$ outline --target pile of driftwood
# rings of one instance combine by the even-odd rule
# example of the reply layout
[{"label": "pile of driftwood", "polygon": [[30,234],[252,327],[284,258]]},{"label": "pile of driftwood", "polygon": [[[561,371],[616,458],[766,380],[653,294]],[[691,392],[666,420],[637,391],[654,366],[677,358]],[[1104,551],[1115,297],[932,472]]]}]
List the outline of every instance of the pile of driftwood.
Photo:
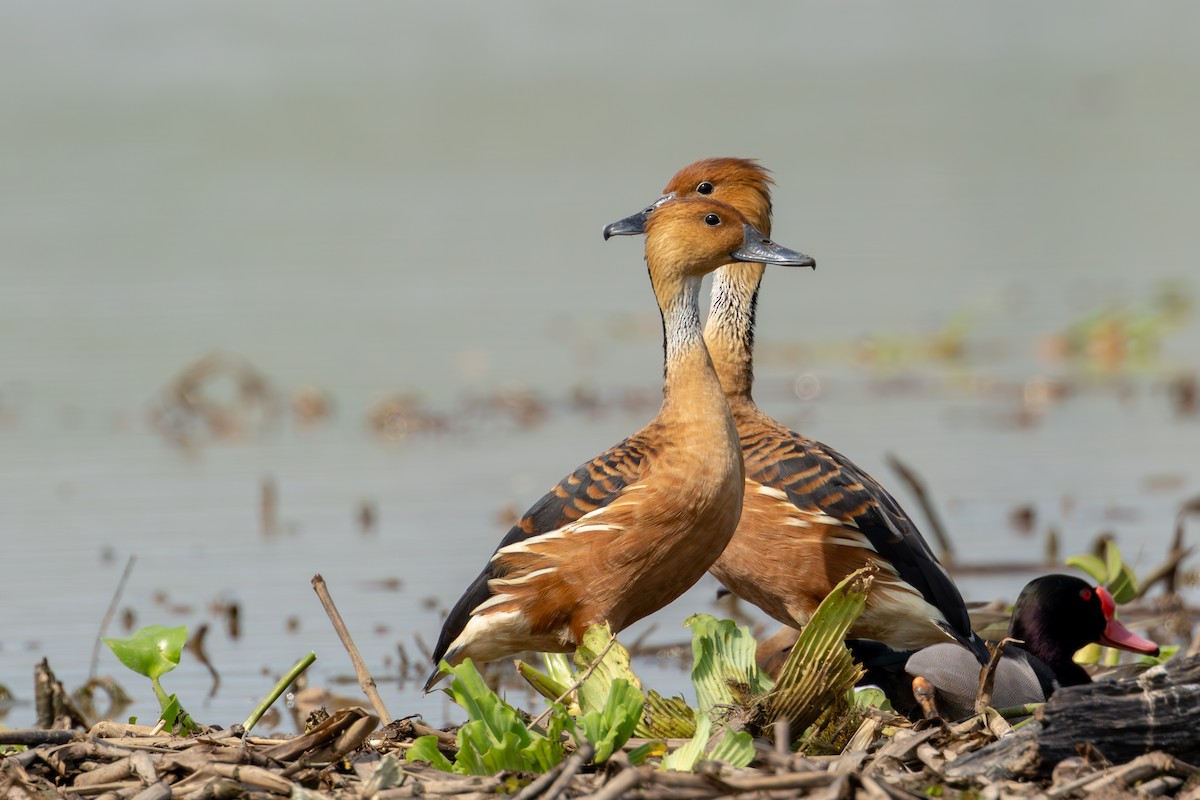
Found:
[{"label": "pile of driftwood", "polygon": [[0,795],[20,800],[49,797],[155,800],[170,798],[357,798],[449,797],[465,800],[503,795],[522,800],[554,800],[561,797],[703,800],[720,797],[765,798],[806,796],[884,798],[966,794],[984,797],[1081,797],[1126,795],[1200,798],[1200,717],[1200,656],[1189,656],[1129,679],[1062,690],[1028,723],[1013,730],[997,715],[979,716],[958,724],[895,728],[896,718],[869,717],[843,754],[809,758],[762,741],[755,767],[740,770],[704,762],[696,773],[665,772],[650,766],[632,766],[621,752],[600,768],[589,766],[590,753],[579,749],[546,776],[511,773],[470,777],[403,763],[403,753],[416,736],[435,733],[443,750],[452,751],[455,739],[451,732],[434,731],[410,718],[377,730],[379,720],[362,709],[342,710],[298,737],[276,738],[245,737],[237,727],[187,738],[165,735],[152,728],[101,722],[85,733],[74,730],[0,731],[0,745],[24,745],[0,755]]}]

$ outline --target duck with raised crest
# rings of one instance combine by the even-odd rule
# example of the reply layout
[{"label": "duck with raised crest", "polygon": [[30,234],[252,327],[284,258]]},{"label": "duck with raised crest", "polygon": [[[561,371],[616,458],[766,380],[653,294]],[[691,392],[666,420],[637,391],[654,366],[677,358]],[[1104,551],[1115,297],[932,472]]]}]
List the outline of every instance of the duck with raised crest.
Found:
[{"label": "duck with raised crest", "polygon": [[433,653],[435,669],[425,687],[427,692],[440,678],[439,662],[494,661],[526,650],[573,651],[589,626],[606,622],[615,632],[670,603],[696,582],[723,551],[741,515],[744,474],[737,431],[702,337],[698,300],[702,276],[731,261],[812,267],[812,258],[772,243],[747,223],[736,209],[711,199],[699,198],[665,201],[651,217],[627,222],[628,232],[646,233],[645,259],[663,320],[665,363],[662,407],[645,428],[575,470],[536,503],[506,535],[488,563],[450,612]]},{"label": "duck with raised crest", "polygon": [[[984,664],[988,650],[971,628],[961,593],[897,501],[873,478],[832,448],[793,432],[761,411],[752,398],[754,333],[757,296],[764,270],[758,264],[729,262],[715,273],[704,337],[739,433],[747,477],[741,525],[711,571],[733,593],[752,603],[786,626],[803,627],[826,594],[845,576],[870,562],[881,568],[865,611],[850,631],[850,636],[876,639],[898,648],[913,648],[938,642],[959,641]],[[734,205],[754,227],[769,236],[772,222],[771,178],[756,161],[739,158],[709,158],[683,168],[670,180],[659,200],[629,220],[653,215],[657,207],[678,198],[705,196]],[[625,232],[626,219],[610,225],[612,232]]]}]

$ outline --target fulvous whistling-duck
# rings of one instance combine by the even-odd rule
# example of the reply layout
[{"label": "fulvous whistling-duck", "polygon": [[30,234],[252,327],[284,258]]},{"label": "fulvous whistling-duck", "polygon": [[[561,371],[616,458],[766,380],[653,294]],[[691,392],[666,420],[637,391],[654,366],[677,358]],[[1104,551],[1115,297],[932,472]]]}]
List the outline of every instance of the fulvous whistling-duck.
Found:
[{"label": "fulvous whistling-duck", "polygon": [[[742,518],[734,538],[710,571],[733,593],[754,604],[785,625],[802,627],[828,592],[845,576],[870,562],[879,566],[880,572],[864,612],[850,632],[851,637],[876,639],[899,649],[958,639],[986,663],[987,648],[971,628],[961,593],[895,499],[869,475],[833,449],[790,430],[761,411],[752,399],[754,331],[757,295],[764,270],[757,263],[729,264],[715,272],[704,337],[739,432],[747,478]],[[771,178],[756,161],[738,158],[715,158],[698,161],[677,172],[656,204],[672,198],[706,196],[729,203],[740,210],[751,225],[769,236],[772,223]],[[653,216],[654,204],[640,214]]]},{"label": "fulvous whistling-duck", "polygon": [[[1043,702],[1059,687],[1091,683],[1091,676],[1073,660],[1074,653],[1091,642],[1139,653],[1158,655],[1158,645],[1131,632],[1114,617],[1115,601],[1103,586],[1092,586],[1077,577],[1057,574],[1038,578],[1025,585],[1014,607],[1007,636],[1021,643],[1006,645],[996,670],[990,704],[997,709]],[[980,666],[970,653],[956,643],[941,643],[913,652],[888,650],[872,642],[852,643],[851,650],[869,671],[862,682],[880,684],[898,710],[920,717],[912,686],[914,678],[922,678],[934,688],[937,711],[947,719],[961,719],[975,713],[974,706],[980,683]]]},{"label": "fulvous whistling-duck", "polygon": [[707,198],[674,200],[661,205],[650,218],[629,218],[621,230],[605,230],[607,235],[646,233],[645,253],[652,286],[663,318],[665,359],[663,403],[656,417],[640,431],[574,471],[531,508],[503,539],[490,561],[450,612],[434,651],[435,670],[425,687],[427,691],[439,680],[439,662],[492,661],[527,650],[570,652],[590,625],[607,622],[614,632],[665,606],[693,585],[725,548],[741,514],[744,474],[737,432],[703,340],[698,304],[702,276],[727,263],[746,260],[789,266],[815,266],[813,259],[775,244],[749,226],[735,208]]}]

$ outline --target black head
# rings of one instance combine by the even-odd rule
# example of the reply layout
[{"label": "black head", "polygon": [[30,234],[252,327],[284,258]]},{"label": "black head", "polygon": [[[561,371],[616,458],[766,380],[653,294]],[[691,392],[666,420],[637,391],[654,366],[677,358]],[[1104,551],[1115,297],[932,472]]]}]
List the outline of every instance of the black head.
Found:
[{"label": "black head", "polygon": [[1025,641],[1024,649],[1043,661],[1053,669],[1063,685],[1088,682],[1087,675],[1071,660],[1074,653],[1088,644],[1096,643],[1140,653],[1158,654],[1157,645],[1131,632],[1115,619],[1115,603],[1110,593],[1102,586],[1093,586],[1074,576],[1056,574],[1034,579],[1022,591],[1014,607],[1009,633],[1011,637]]}]

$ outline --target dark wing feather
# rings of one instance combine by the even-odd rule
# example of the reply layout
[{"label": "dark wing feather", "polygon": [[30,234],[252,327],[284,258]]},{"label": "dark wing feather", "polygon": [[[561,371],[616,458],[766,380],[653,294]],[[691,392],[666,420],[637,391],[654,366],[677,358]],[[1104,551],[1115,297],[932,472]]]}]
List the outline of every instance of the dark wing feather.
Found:
[{"label": "dark wing feather", "polygon": [[[627,486],[637,481],[647,456],[652,454],[651,438],[645,430],[632,436],[580,466],[535,503],[501,541],[496,550],[529,538],[558,529],[597,509],[608,505]],[[444,624],[433,654],[435,667],[465,627],[473,610],[490,597],[488,582],[492,579],[504,576],[505,572],[490,561],[451,610]]]},{"label": "dark wing feather", "polygon": [[920,533],[894,498],[868,474],[832,448],[790,431],[764,431],[762,435],[747,436],[742,441],[748,477],[764,485],[784,491],[795,506],[804,511],[823,514],[856,527],[880,555],[895,567],[901,579],[918,591],[925,600],[940,610],[949,624],[949,633],[969,648],[982,663],[987,663],[988,652],[982,640],[973,632],[961,594]]}]

